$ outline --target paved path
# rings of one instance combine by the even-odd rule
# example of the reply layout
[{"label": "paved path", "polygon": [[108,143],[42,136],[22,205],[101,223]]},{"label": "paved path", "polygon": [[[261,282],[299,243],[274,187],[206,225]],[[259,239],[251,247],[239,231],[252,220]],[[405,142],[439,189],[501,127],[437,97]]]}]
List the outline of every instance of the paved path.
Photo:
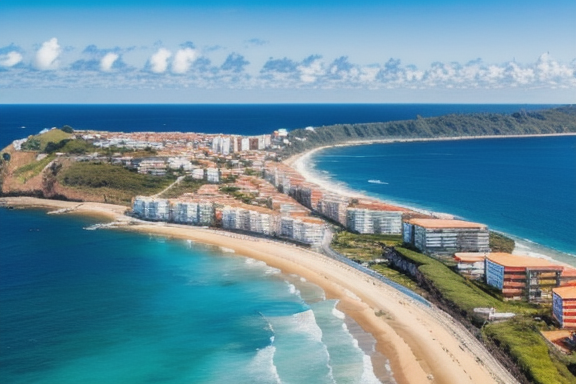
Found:
[{"label": "paved path", "polygon": [[171,184],[163,190],[160,192],[152,196],[153,197],[158,197],[170,189],[174,186],[180,183],[186,176],[179,176],[175,181],[175,182]]}]

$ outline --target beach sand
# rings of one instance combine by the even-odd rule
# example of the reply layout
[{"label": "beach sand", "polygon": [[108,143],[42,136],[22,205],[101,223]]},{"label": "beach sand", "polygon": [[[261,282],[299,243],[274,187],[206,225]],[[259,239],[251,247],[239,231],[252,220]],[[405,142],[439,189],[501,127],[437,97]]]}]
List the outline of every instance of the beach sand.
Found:
[{"label": "beach sand", "polygon": [[[397,383],[437,383],[441,384],[488,383],[517,383],[514,379],[467,330],[445,313],[435,308],[429,308],[412,300],[389,286],[354,269],[322,255],[290,244],[211,229],[162,223],[145,223],[123,215],[126,207],[95,203],[80,203],[17,197],[0,199],[1,204],[12,207],[45,207],[59,210],[71,209],[64,214],[75,213],[97,215],[116,220],[122,229],[164,236],[171,238],[185,239],[232,249],[235,253],[262,261],[287,273],[296,274],[323,288],[328,298],[339,300],[338,308],[353,319],[367,332],[371,333],[377,341],[376,349],[389,359]],[[375,371],[378,372],[380,361],[374,360]]]}]

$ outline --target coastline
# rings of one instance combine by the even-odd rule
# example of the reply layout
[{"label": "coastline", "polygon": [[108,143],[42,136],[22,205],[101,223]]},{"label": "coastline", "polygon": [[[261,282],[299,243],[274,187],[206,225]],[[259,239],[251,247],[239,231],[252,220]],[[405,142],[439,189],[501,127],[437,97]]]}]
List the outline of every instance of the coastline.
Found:
[{"label": "coastline", "polygon": [[[327,190],[335,191],[340,194],[353,198],[366,198],[380,200],[387,203],[417,212],[432,215],[441,218],[454,218],[455,216],[448,212],[441,212],[410,206],[394,201],[366,195],[359,191],[354,190],[324,177],[310,166],[312,158],[315,154],[324,149],[350,146],[407,142],[448,141],[490,139],[523,138],[536,137],[576,136],[576,133],[562,133],[556,134],[516,135],[500,135],[435,138],[409,139],[392,139],[357,141],[319,147],[294,155],[282,162],[298,171],[307,181],[315,184]],[[516,242],[516,247],[513,253],[533,257],[546,259],[556,263],[576,268],[576,256],[532,241],[503,231],[493,231],[511,238]]]},{"label": "coastline", "polygon": [[422,306],[390,287],[354,269],[315,252],[281,242],[211,229],[163,223],[140,222],[124,215],[126,207],[97,203],[84,203],[49,200],[26,197],[0,198],[5,205],[24,208],[39,207],[56,209],[65,214],[72,213],[101,216],[114,221],[120,229],[158,235],[176,239],[184,239],[231,249],[238,254],[260,260],[284,272],[298,275],[319,286],[325,291],[327,298],[339,300],[338,308],[376,338],[376,349],[390,360],[395,380],[399,383],[496,383],[500,380],[511,383],[516,382],[483,347],[479,342],[453,319],[439,310]]}]

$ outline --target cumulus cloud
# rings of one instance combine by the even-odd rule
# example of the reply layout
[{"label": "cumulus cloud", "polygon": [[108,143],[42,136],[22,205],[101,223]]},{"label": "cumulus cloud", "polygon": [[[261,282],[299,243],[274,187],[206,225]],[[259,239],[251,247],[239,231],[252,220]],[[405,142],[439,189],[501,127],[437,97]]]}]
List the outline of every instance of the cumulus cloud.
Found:
[{"label": "cumulus cloud", "polygon": [[189,47],[180,49],[176,52],[172,65],[172,72],[178,74],[183,74],[187,72],[190,68],[192,64],[199,56],[197,51]]},{"label": "cumulus cloud", "polygon": [[249,63],[241,54],[233,53],[228,56],[223,64],[222,63],[221,69],[225,71],[230,71],[236,73],[241,73],[244,69]]},{"label": "cumulus cloud", "polygon": [[0,54],[0,66],[8,67],[12,67],[16,65],[22,61],[23,57],[19,52],[15,51],[11,51],[5,54]]},{"label": "cumulus cloud", "polygon": [[150,57],[149,62],[151,71],[155,73],[161,73],[165,72],[168,66],[168,59],[173,55],[170,51],[164,48],[160,48],[157,52]]},{"label": "cumulus cloud", "polygon": [[111,71],[114,64],[119,58],[119,54],[111,52],[108,52],[100,61],[100,68],[101,70],[106,72]]},{"label": "cumulus cloud", "polygon": [[287,58],[279,59],[274,59],[270,58],[264,65],[260,73],[269,73],[273,72],[286,73],[294,72],[298,66],[296,62]]},{"label": "cumulus cloud", "polygon": [[61,52],[61,48],[56,37],[51,39],[43,43],[40,49],[36,53],[34,64],[37,69],[44,70],[56,69],[58,66],[58,58]]},{"label": "cumulus cloud", "polygon": [[[543,54],[532,62],[515,62],[487,63],[480,59],[463,62],[435,62],[427,66],[417,66],[404,63],[398,58],[390,58],[379,63],[361,64],[353,62],[346,56],[328,59],[316,54],[297,60],[290,57],[270,58],[261,66],[258,74],[254,75],[247,69],[251,60],[250,56],[236,52],[228,53],[223,62],[219,58],[217,66],[210,60],[224,53],[213,54],[205,48],[200,51],[190,42],[185,42],[172,52],[164,47],[157,47],[142,70],[125,64],[122,59],[129,48],[116,47],[103,49],[94,45],[66,54],[66,58],[78,55],[77,60],[65,67],[57,62],[65,49],[60,47],[57,39],[53,38],[43,43],[35,54],[33,66],[22,65],[24,50],[14,45],[0,48],[0,72],[18,71],[18,76],[0,78],[0,87],[15,84],[50,87],[75,86],[97,87],[101,86],[135,88],[150,86],[179,87],[253,89],[257,88],[318,89],[538,89],[576,88],[576,60],[566,64],[558,62],[548,53]],[[42,70],[59,68],[59,71],[34,71],[32,67]],[[187,76],[156,76],[169,73]]]},{"label": "cumulus cloud", "polygon": [[300,80],[306,83],[310,83],[314,82],[325,73],[324,66],[323,62],[321,60],[321,56],[316,55],[312,55],[305,59],[297,68],[300,73]]}]

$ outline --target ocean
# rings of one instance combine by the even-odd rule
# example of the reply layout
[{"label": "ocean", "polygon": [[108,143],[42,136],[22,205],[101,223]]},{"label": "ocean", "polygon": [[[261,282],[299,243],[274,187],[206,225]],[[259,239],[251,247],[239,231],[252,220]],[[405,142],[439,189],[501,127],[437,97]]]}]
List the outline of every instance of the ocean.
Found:
[{"label": "ocean", "polygon": [[[98,221],[87,217],[46,215],[42,210],[0,210],[0,349],[0,383],[253,383],[376,383],[369,357],[373,352],[373,345],[359,327],[335,308],[335,301],[325,300],[323,290],[293,275],[287,275],[254,260],[203,245],[113,230],[86,231],[82,228]],[[412,206],[455,214],[467,219],[486,222],[492,227],[561,251],[562,256],[573,252],[574,235],[574,137],[560,138],[511,139],[381,145],[341,148],[321,152],[313,159],[317,172],[350,188]],[[507,112],[548,107],[531,105],[201,105],[115,106],[95,105],[0,105],[0,147],[49,127],[67,124],[75,128],[120,131],[188,131],[260,134],[284,127],[289,129],[342,123],[384,121],[466,112]],[[436,171],[444,161],[461,169]],[[394,383],[393,372],[380,381]],[[531,209],[543,212],[546,224]],[[461,172],[467,163],[474,172]],[[503,153],[514,154],[505,161]],[[545,232],[550,225],[556,230]]]},{"label": "ocean", "polygon": [[[258,261],[230,253],[217,247],[113,230],[83,230],[98,219],[67,215],[48,215],[42,210],[12,210],[0,208],[0,334],[2,338],[0,358],[0,383],[71,383],[283,383],[394,383],[392,376],[379,382],[375,377],[369,356],[374,348],[374,340],[335,308],[336,300],[326,300],[322,290],[297,276],[287,275]],[[357,337],[363,341],[365,352],[360,348]],[[354,336],[348,329],[356,329]]]},{"label": "ocean", "polygon": [[517,242],[517,253],[550,257],[576,266],[576,136],[559,136],[427,142],[413,142],[330,148],[313,154],[310,165],[317,177],[343,188],[410,207],[436,212],[448,213],[464,219],[486,224],[492,229],[512,236]]},{"label": "ocean", "polygon": [[76,129],[86,129],[129,132],[146,131],[166,132],[171,131],[252,135],[269,133],[280,128],[292,129],[343,123],[362,123],[414,119],[419,115],[423,117],[437,116],[452,113],[492,112],[511,113],[521,109],[530,110],[546,108],[551,105],[499,105],[439,104],[284,104],[262,105],[18,105],[0,104],[0,148],[4,147],[14,140],[26,137],[37,133],[43,129],[68,125]]}]

